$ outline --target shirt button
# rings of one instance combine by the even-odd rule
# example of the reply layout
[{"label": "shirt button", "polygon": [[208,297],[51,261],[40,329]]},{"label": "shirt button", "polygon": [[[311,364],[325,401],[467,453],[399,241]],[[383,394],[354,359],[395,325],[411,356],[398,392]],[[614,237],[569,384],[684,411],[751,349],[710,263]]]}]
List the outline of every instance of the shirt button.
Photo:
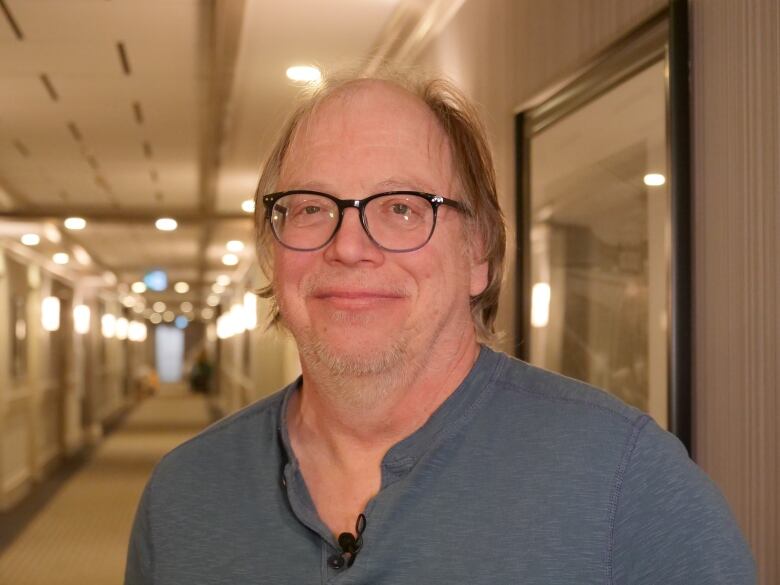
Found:
[{"label": "shirt button", "polygon": [[344,558],[340,555],[333,555],[328,558],[328,565],[333,569],[339,570],[343,567],[345,563]]}]

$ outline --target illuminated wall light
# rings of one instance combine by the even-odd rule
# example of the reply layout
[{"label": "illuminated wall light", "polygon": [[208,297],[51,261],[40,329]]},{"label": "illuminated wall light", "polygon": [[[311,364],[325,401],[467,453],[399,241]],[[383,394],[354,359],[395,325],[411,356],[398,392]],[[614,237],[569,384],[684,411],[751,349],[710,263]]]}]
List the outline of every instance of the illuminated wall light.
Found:
[{"label": "illuminated wall light", "polygon": [[[216,281],[217,284],[222,287],[226,287],[230,285],[231,281],[231,277],[225,274],[221,274],[217,276]],[[223,291],[220,292],[224,292],[224,289]]]},{"label": "illuminated wall light", "polygon": [[226,243],[226,249],[230,252],[237,253],[242,252],[245,246],[243,242],[239,240],[231,240]]},{"label": "illuminated wall light", "polygon": [[536,283],[532,288],[531,311],[531,326],[538,328],[542,328],[547,326],[549,322],[549,311],[551,295],[551,289],[549,284],[545,283]]},{"label": "illuminated wall light", "polygon": [[243,300],[243,309],[246,329],[253,330],[257,327],[257,295],[251,292],[245,292]]},{"label": "illuminated wall light", "polygon": [[70,258],[68,254],[63,252],[59,252],[61,253],[56,253],[52,256],[52,260],[59,265],[65,265],[69,263]]},{"label": "illuminated wall light", "polygon": [[161,231],[173,231],[177,229],[178,225],[177,220],[170,218],[160,218],[156,220],[155,225],[156,228]]},{"label": "illuminated wall light", "polygon": [[182,281],[175,283],[174,288],[175,292],[182,294],[187,293],[190,289],[189,283]]},{"label": "illuminated wall light", "polygon": [[137,281],[131,284],[131,290],[135,293],[140,294],[144,293],[147,289],[146,284],[141,281]]},{"label": "illuminated wall light", "polygon": [[163,313],[166,309],[167,308],[165,303],[161,301],[157,301],[152,306],[152,308],[155,312],[159,313]]},{"label": "illuminated wall light", "polygon": [[104,314],[101,319],[101,332],[104,338],[111,338],[115,337],[116,333],[116,317],[111,314]]},{"label": "illuminated wall light", "polygon": [[232,336],[232,331],[230,321],[230,315],[226,313],[218,317],[216,327],[216,333],[218,338],[223,340],[227,339]]},{"label": "illuminated wall light", "polygon": [[645,185],[650,186],[661,186],[665,184],[666,180],[665,176],[663,174],[655,173],[651,173],[645,175],[643,179]]},{"label": "illuminated wall light", "polygon": [[236,266],[239,262],[239,257],[232,253],[228,253],[222,256],[222,263],[227,266]]},{"label": "illuminated wall light", "polygon": [[192,303],[188,301],[185,301],[180,304],[180,307],[181,311],[186,313],[192,311],[193,307]]},{"label": "illuminated wall light", "polygon": [[232,330],[235,334],[243,333],[246,329],[246,322],[244,312],[244,305],[240,303],[236,303],[231,306],[229,313]]},{"label": "illuminated wall light", "polygon": [[313,66],[302,66],[291,66],[286,71],[286,76],[291,80],[296,82],[313,83],[317,83],[321,81],[322,75],[319,69]]},{"label": "illuminated wall light", "polygon": [[241,210],[247,213],[254,213],[255,209],[255,201],[252,199],[246,199],[248,200],[244,200],[241,204]]},{"label": "illuminated wall light", "polygon": [[44,330],[51,332],[57,331],[59,329],[60,321],[60,302],[59,298],[50,296],[43,299],[41,303],[41,323]]},{"label": "illuminated wall light", "polygon": [[75,231],[82,230],[86,227],[87,223],[85,219],[80,217],[70,217],[64,220],[64,226],[66,229]]},{"label": "illuminated wall light", "polygon": [[116,339],[123,340],[127,339],[129,331],[129,322],[125,317],[121,317],[116,320]]},{"label": "illuminated wall light", "polygon": [[146,340],[147,336],[147,328],[145,324],[139,321],[134,320],[129,323],[128,334],[128,340],[135,342],[142,342]]},{"label": "illuminated wall light", "polygon": [[89,332],[90,328],[90,318],[91,314],[89,306],[85,305],[76,305],[73,309],[73,313],[74,329],[77,334],[85,334]]},{"label": "illuminated wall light", "polygon": [[21,243],[27,246],[37,246],[40,242],[40,236],[36,234],[32,233],[28,233],[21,236]]}]

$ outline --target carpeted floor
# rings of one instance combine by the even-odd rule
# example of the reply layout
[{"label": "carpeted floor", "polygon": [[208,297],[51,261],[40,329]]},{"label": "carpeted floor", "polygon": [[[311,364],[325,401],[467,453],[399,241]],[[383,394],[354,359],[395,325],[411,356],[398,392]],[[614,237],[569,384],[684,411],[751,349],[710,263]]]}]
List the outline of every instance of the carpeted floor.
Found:
[{"label": "carpeted floor", "polygon": [[127,542],[138,499],[155,464],[166,452],[204,428],[211,421],[206,402],[202,397],[192,395],[182,386],[168,386],[138,406],[113,433],[108,436],[87,462],[64,483],[33,518],[29,520],[0,556],[0,585],[117,585],[122,584]]}]

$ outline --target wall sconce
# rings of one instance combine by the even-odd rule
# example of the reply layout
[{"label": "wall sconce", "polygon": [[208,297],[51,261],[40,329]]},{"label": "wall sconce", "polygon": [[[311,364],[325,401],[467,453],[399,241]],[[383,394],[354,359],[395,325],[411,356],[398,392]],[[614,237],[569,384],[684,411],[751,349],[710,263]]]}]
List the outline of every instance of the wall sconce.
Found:
[{"label": "wall sconce", "polygon": [[123,340],[127,339],[129,330],[129,322],[125,317],[121,317],[116,320],[116,331],[115,329],[116,339]]},{"label": "wall sconce", "polygon": [[78,305],[73,308],[74,330],[79,334],[85,334],[89,332],[90,328],[90,308],[86,305]]},{"label": "wall sconce", "polygon": [[531,316],[531,325],[536,328],[542,328],[547,326],[549,322],[549,312],[551,296],[551,289],[549,283],[535,283],[532,289]]},{"label": "wall sconce", "polygon": [[101,329],[103,337],[108,338],[113,338],[116,334],[116,317],[111,314],[104,314],[101,319]]},{"label": "wall sconce", "polygon": [[60,320],[60,302],[59,298],[50,296],[43,299],[41,305],[41,321],[43,329],[50,332],[53,332],[59,330]]}]

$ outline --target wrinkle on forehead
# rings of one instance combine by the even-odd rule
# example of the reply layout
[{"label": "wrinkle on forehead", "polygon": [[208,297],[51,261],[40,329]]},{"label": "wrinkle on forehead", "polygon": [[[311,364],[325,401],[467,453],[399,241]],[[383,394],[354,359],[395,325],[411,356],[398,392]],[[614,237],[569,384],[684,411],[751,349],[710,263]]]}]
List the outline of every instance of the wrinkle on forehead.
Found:
[{"label": "wrinkle on forehead", "polygon": [[[383,148],[412,146],[425,148],[428,158],[450,169],[452,158],[449,139],[432,111],[421,99],[402,88],[389,82],[373,80],[360,80],[344,86],[315,106],[301,121],[292,138],[290,146],[282,165],[282,176],[287,175],[284,162],[288,159],[306,160],[308,152],[333,145]],[[364,125],[365,116],[370,116],[372,120],[370,132]],[[375,115],[381,110],[381,116]]]}]

